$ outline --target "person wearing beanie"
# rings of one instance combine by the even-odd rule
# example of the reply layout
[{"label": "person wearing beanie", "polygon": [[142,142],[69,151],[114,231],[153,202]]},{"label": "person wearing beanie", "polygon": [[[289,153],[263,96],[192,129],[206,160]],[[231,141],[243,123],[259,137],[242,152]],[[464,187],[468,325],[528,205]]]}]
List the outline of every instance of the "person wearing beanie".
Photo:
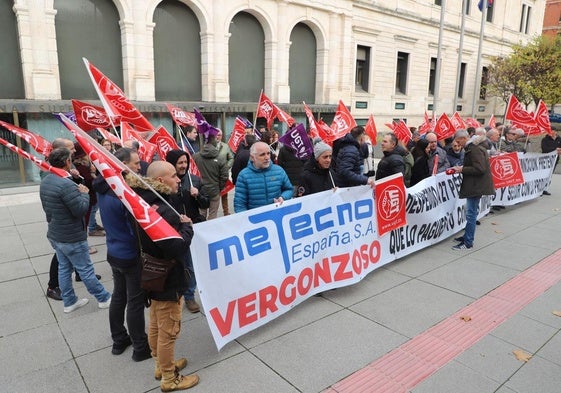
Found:
[{"label": "person wearing beanie", "polygon": [[[200,214],[199,209],[205,209],[209,207],[210,202],[208,197],[202,190],[202,183],[199,177],[189,173],[190,159],[188,154],[184,151],[175,149],[168,152],[166,156],[166,161],[170,163],[175,167],[177,174],[181,181],[177,194],[171,196],[171,202],[173,206],[180,214],[184,214],[190,218],[195,223],[205,221],[205,217]],[[196,281],[194,273],[192,256],[189,248],[184,257],[184,266],[188,276],[188,287],[184,294],[185,304],[187,308],[192,314],[200,311],[200,307],[194,297],[196,285]]]},{"label": "person wearing beanie", "polygon": [[298,190],[298,195],[301,196],[308,195],[327,190],[337,188],[332,171],[330,168],[332,157],[332,148],[319,138],[315,138],[313,149],[314,155],[308,159],[304,165],[303,169],[301,185]]}]

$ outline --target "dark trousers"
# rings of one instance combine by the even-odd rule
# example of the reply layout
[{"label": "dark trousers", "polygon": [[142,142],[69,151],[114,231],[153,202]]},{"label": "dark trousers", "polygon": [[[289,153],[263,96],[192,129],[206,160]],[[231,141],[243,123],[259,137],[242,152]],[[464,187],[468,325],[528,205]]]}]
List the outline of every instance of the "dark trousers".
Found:
[{"label": "dark trousers", "polygon": [[[145,294],[140,285],[141,268],[140,263],[135,266],[130,268],[122,268],[111,266],[113,275],[114,287],[109,312],[109,316],[111,335],[114,343],[120,345],[128,341],[129,334],[135,351],[144,351],[148,346],[147,335],[145,331],[144,300]],[[125,319],[125,312],[128,332],[124,325]]]},{"label": "dark trousers", "polygon": [[59,287],[58,272],[58,260],[55,252],[52,258],[50,265],[49,275],[48,288],[53,289]]}]

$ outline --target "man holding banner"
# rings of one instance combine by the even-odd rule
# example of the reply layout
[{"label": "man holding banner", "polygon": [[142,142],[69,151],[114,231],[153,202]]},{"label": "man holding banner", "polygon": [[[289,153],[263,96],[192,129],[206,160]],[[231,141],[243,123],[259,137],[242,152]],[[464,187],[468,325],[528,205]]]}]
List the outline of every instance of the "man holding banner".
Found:
[{"label": "man holding banner", "polygon": [[473,245],[480,200],[483,195],[494,195],[495,193],[491,172],[488,153],[484,143],[486,136],[482,135],[474,135],[468,142],[468,133],[464,130],[458,130],[455,135],[455,139],[465,150],[464,165],[452,167],[456,173],[462,173],[463,177],[459,195],[460,198],[466,198],[466,225],[464,231],[464,235],[454,239],[461,242],[453,247],[454,250],[460,250],[471,249]]}]

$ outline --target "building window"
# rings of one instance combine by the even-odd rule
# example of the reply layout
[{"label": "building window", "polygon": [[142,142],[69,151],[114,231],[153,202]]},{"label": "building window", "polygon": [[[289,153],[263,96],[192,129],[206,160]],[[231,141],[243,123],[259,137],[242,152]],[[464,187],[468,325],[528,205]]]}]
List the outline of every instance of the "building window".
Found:
[{"label": "building window", "polygon": [[370,48],[368,47],[358,45],[357,48],[356,69],[355,72],[355,91],[368,91],[369,80],[369,76]]},{"label": "building window", "polygon": [[431,57],[430,61],[429,82],[429,87],[428,91],[429,95],[434,95],[435,88],[436,72],[437,62],[437,58],[433,57]]},{"label": "building window", "polygon": [[440,6],[441,6],[441,0],[435,0],[434,3],[435,5]]},{"label": "building window", "polygon": [[458,98],[463,98],[464,93],[464,89],[466,72],[466,63],[461,63],[460,72],[459,84],[458,93]]},{"label": "building window", "polygon": [[[463,2],[462,6],[464,6],[464,4],[465,4],[466,10],[465,14],[468,15],[470,15],[471,1],[469,0],[463,0]],[[464,3],[468,3],[466,4]],[[463,11],[463,8],[462,9]]]},{"label": "building window", "polygon": [[404,52],[398,52],[397,56],[396,75],[396,83],[395,90],[396,94],[406,94],[407,77],[408,65],[408,60],[409,54]]},{"label": "building window", "polygon": [[489,78],[489,71],[488,67],[482,67],[481,81],[480,86],[480,91],[479,98],[483,100],[487,99],[486,98],[486,94],[487,86]]},{"label": "building window", "polygon": [[493,18],[494,2],[492,3],[491,4],[489,0],[487,0],[488,4],[487,14],[486,17],[486,21],[489,22],[493,22]]},{"label": "building window", "polygon": [[530,16],[531,10],[531,6],[524,4],[522,6],[521,18],[520,21],[519,31],[525,34],[528,34],[529,28]]}]

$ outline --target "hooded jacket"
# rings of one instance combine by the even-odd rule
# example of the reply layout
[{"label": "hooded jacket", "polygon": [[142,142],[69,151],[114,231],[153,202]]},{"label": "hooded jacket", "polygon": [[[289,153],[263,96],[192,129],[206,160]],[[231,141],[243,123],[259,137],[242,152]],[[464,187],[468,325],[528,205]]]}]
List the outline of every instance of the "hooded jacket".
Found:
[{"label": "hooded jacket", "polygon": [[229,177],[229,168],[225,156],[219,154],[219,150],[213,143],[207,143],[203,146],[202,150],[195,154],[193,158],[201,174],[203,184],[202,189],[209,198],[212,199],[218,196],[220,192],[224,187]]},{"label": "hooded jacket", "polygon": [[[137,226],[142,250],[156,258],[168,260],[174,259],[176,263],[166,279],[164,292],[149,292],[147,296],[151,299],[161,301],[177,301],[183,294],[187,288],[187,277],[184,268],[183,261],[190,245],[193,235],[193,230],[192,226],[186,223],[181,223],[178,215],[168,206],[162,201],[140,181],[136,178],[132,177],[127,177],[127,182],[133,189],[138,194],[150,205],[157,207],[157,211],[172,227],[176,229],[182,238],[180,239],[175,238],[154,242],[148,236],[139,226]],[[169,201],[171,193],[171,189],[166,185],[148,178],[143,179],[165,199]]]},{"label": "hooded jacket", "polygon": [[468,142],[465,147],[464,163],[462,169],[463,178],[459,194],[460,198],[480,197],[484,195],[495,195],[495,190],[492,178],[488,154],[486,147],[481,143],[486,140],[486,136],[474,136]]},{"label": "hooded jacket", "polygon": [[361,154],[360,149],[360,145],[352,135],[349,133],[342,138],[335,142],[333,151],[334,155],[332,163],[334,167],[337,177],[336,181],[339,186],[344,187],[348,187],[367,184],[368,178],[362,174],[362,167],[364,158]]}]

